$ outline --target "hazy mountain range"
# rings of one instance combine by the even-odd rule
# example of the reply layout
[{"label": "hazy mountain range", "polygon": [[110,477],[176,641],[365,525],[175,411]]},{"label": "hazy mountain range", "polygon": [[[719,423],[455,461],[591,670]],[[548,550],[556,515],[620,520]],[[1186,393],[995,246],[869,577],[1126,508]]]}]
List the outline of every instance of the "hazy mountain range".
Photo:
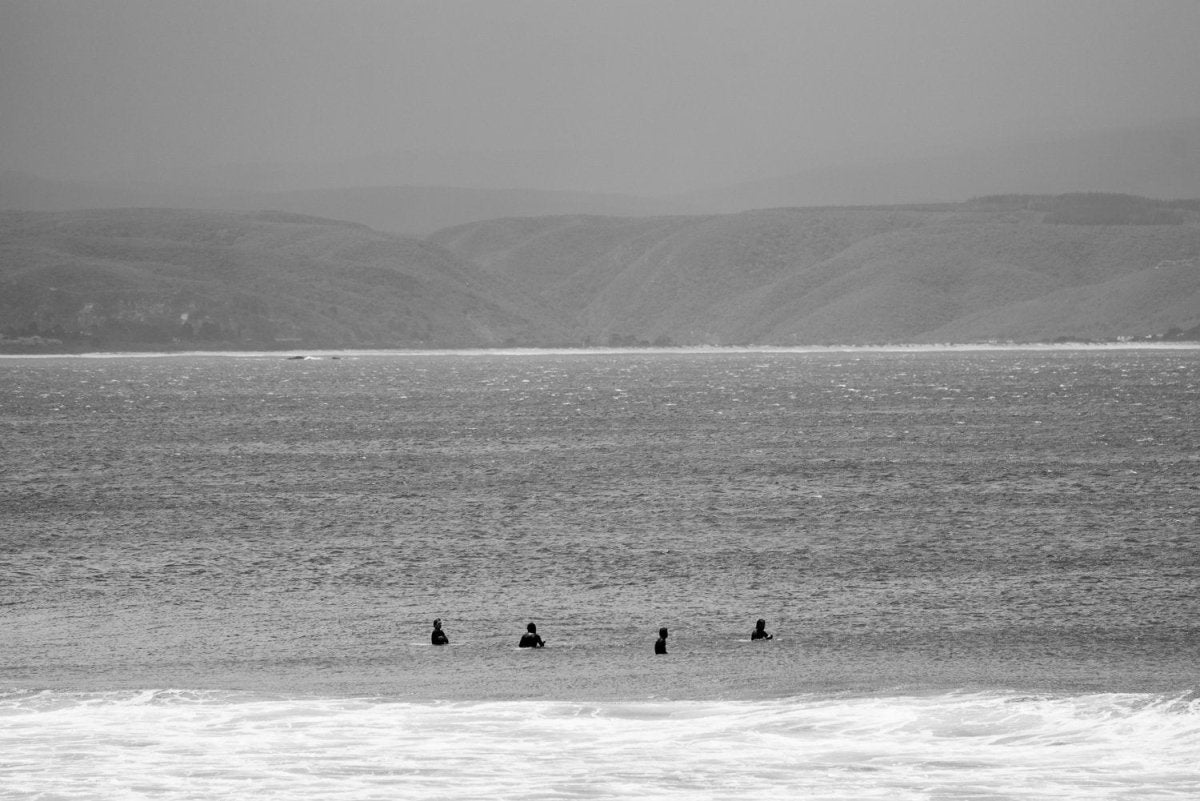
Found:
[{"label": "hazy mountain range", "polygon": [[525,189],[496,189],[437,186],[372,186],[274,191],[242,191],[226,193],[211,189],[140,184],[49,181],[18,172],[0,173],[0,209],[54,211],[119,208],[185,208],[232,211],[271,210],[357,222],[385,232],[422,237],[442,228],[466,222],[511,216],[537,216],[557,214],[590,214],[638,216],[696,212],[699,207],[680,199],[659,199],[622,195]]},{"label": "hazy mountain range", "polygon": [[430,240],[520,286],[526,294],[567,315],[587,340],[731,344],[853,344],[918,342],[1042,341],[1146,336],[1200,324],[1200,231],[1196,203],[1167,207],[1125,196],[1075,196],[1061,198],[1005,197],[951,206],[781,209],[718,216],[647,219],[578,218],[518,219],[471,224],[440,232]]},{"label": "hazy mountain range", "polygon": [[[96,183],[52,181],[16,172],[0,173],[0,230],[0,337],[11,348],[338,347],[439,347],[646,344],[840,344],[1105,339],[1175,335],[1200,325],[1200,225],[1197,203],[1170,199],[1200,197],[1200,121],[1011,141],[922,157],[809,171],[664,197],[538,190],[405,185],[405,178],[478,172],[482,182],[538,173],[538,153],[493,162],[479,153],[459,164],[400,157],[324,166],[276,166],[195,173],[173,185],[115,181]],[[551,154],[548,171],[569,170],[561,154]],[[360,183],[378,173],[379,186]]]},{"label": "hazy mountain range", "polygon": [[[927,155],[788,172],[770,179],[715,185],[676,195],[653,197],[522,188],[522,176],[565,174],[563,154],[466,154],[423,159],[402,153],[320,167],[301,165],[246,165],[190,172],[168,185],[114,179],[104,182],[52,181],[18,172],[0,173],[0,209],[54,211],[95,208],[158,207],[253,211],[269,209],[358,222],[386,232],[419,236],[462,223],[503,217],[581,214],[628,216],[724,213],[785,206],[890,204],[921,202],[959,202],[977,196],[1007,193],[1057,194],[1075,192],[1111,192],[1170,199],[1200,197],[1200,121],[1191,120],[1141,129],[1123,129],[968,143]],[[602,159],[586,167],[591,173],[604,169]],[[707,178],[699,174],[695,185],[704,187]]]},{"label": "hazy mountain range", "polygon": [[1153,201],[1129,195],[997,196],[960,204],[756,210],[734,214],[631,217],[580,215],[496,219],[454,226],[421,239],[377,231],[362,225],[285,213],[141,209],[0,213],[0,343],[11,349],[440,347],[582,345],[761,345],[1037,341],[1177,335],[1200,327],[1200,203]]},{"label": "hazy mountain range", "polygon": [[417,239],[380,233],[357,224],[274,212],[247,213],[151,209],[120,209],[76,212],[0,212],[0,333],[12,339],[59,339],[68,348],[267,348],[295,345],[327,347],[402,346],[466,347],[516,341],[543,345],[553,328],[539,308],[505,283],[442,249]]},{"label": "hazy mountain range", "polygon": [[1006,140],[987,145],[979,144],[963,149],[948,149],[935,155],[810,170],[780,178],[742,183],[687,195],[688,201],[725,212],[779,206],[886,204],[961,200],[976,196],[1012,193],[1055,194],[1078,192],[1124,193],[1159,198],[1188,198],[1200,196],[1200,120],[1136,129],[1122,129]]}]

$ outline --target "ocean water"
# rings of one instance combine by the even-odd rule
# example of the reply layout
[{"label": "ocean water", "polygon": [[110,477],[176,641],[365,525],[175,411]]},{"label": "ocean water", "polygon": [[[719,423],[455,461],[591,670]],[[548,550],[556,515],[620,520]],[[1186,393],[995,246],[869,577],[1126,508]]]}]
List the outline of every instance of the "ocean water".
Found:
[{"label": "ocean water", "polygon": [[[970,798],[1200,798],[1200,349],[1150,348],[524,353],[346,353],[291,360],[278,354],[5,358],[0,367],[0,798]],[[548,644],[544,650],[515,648],[530,620]],[[428,645],[432,618],[443,619],[450,646]],[[659,626],[670,627],[668,656],[652,655]],[[759,616],[776,639],[748,641]]]}]

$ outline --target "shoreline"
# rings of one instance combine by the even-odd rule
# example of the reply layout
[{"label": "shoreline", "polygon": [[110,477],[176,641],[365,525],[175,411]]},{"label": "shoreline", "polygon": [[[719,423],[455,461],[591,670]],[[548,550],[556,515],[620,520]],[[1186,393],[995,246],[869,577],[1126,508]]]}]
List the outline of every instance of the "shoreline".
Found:
[{"label": "shoreline", "polygon": [[276,358],[284,360],[306,360],[395,356],[581,356],[641,354],[652,355],[795,354],[857,353],[1015,352],[1126,351],[1148,350],[1165,351],[1188,351],[1200,349],[1200,342],[1133,342],[1081,343],[992,343],[810,346],[731,346],[653,347],[533,348],[385,349],[211,350],[157,351],[100,351],[57,353],[0,353],[0,359],[45,359],[68,358],[96,359],[117,358],[225,357],[236,358]]}]

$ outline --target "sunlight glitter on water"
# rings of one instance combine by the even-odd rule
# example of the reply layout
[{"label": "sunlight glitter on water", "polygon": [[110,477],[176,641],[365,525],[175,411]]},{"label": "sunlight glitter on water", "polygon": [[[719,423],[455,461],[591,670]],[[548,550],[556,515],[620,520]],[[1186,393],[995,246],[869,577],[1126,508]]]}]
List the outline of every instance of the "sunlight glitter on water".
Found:
[{"label": "sunlight glitter on water", "polygon": [[[1,515],[0,687],[23,688],[0,698],[0,793],[19,798],[644,798],[1197,798],[1195,682],[1197,557],[1196,367],[1172,351],[948,353],[445,355],[304,359],[212,357],[2,360],[0,469],[9,489]],[[534,619],[550,647],[522,654],[515,638]],[[671,626],[671,658],[659,661],[650,648],[659,626]],[[431,651],[428,626],[444,617],[453,645]],[[759,615],[777,636],[766,648],[746,638]],[[143,687],[195,687],[192,693],[133,693]]]},{"label": "sunlight glitter on water", "polygon": [[240,797],[249,792],[260,798],[731,798],[965,798],[1180,798],[1200,794],[1200,700],[1144,695],[1024,696],[992,693],[870,697],[802,697],[764,702],[538,703],[534,702],[412,703],[375,699],[269,698],[223,693],[158,692],[121,694],[16,693],[0,699],[0,769],[11,797],[206,799]]}]

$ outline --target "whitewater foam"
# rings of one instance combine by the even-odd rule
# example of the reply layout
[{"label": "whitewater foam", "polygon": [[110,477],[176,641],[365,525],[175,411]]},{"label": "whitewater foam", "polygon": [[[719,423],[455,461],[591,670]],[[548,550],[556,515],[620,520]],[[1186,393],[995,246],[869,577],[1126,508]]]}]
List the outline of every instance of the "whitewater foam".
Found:
[{"label": "whitewater foam", "polygon": [[921,696],[807,696],[769,701],[623,702],[409,702],[377,698],[283,697],[177,690],[133,693],[16,692],[0,697],[0,764],[9,797],[212,799],[236,797],[293,798],[797,798],[857,799],[868,798],[1178,798],[1200,796],[1200,700],[1140,694],[1033,696],[997,693],[946,693]]}]

